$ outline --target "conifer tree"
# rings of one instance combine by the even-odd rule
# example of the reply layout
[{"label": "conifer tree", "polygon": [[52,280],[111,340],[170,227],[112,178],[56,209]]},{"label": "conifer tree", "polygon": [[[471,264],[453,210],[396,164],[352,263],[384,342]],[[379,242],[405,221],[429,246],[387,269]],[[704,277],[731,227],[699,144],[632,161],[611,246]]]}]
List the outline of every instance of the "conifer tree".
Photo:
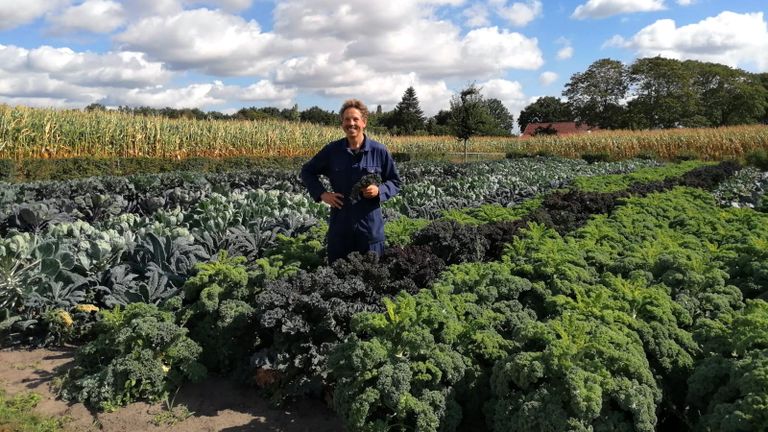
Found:
[{"label": "conifer tree", "polygon": [[414,87],[410,86],[405,91],[401,100],[395,108],[394,112],[393,125],[396,129],[396,132],[400,134],[412,134],[416,131],[420,130],[424,130],[425,117],[419,105],[419,102]]}]

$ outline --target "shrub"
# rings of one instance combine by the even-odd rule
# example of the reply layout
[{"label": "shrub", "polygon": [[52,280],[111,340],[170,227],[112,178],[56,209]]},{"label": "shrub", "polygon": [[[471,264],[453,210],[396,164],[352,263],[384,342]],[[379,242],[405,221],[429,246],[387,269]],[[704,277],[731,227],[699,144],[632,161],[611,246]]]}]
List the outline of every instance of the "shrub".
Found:
[{"label": "shrub", "polygon": [[763,171],[768,171],[768,152],[764,149],[759,149],[750,152],[745,156],[745,160],[747,164],[755,167]]}]

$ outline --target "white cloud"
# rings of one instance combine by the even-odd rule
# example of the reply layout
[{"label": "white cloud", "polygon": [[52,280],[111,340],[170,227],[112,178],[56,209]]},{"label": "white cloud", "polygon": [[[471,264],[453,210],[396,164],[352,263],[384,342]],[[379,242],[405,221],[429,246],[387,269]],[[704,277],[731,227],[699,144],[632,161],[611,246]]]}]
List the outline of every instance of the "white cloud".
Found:
[{"label": "white cloud", "polygon": [[574,52],[573,48],[569,39],[562,37],[557,39],[556,43],[562,45],[562,48],[559,49],[555,57],[560,60],[564,60],[568,59],[572,57]]},{"label": "white cloud", "polygon": [[677,0],[677,4],[683,6],[688,6],[693,4],[697,1],[695,0]]},{"label": "white cloud", "polygon": [[91,87],[127,87],[144,86],[167,82],[172,76],[160,63],[148,61],[143,53],[131,52],[109,52],[101,54],[76,52],[68,48],[57,48],[45,46],[30,50],[13,46],[0,46],[0,71],[16,76],[43,75],[49,79]]},{"label": "white cloud", "polygon": [[670,58],[681,59],[692,59],[720,63],[736,67],[751,65],[762,71],[768,70],[768,26],[762,12],[740,14],[727,11],[693,24],[677,27],[675,21],[667,19],[657,21],[641,30],[628,40],[620,36],[615,36],[606,42],[605,46],[615,46],[634,50],[639,57],[646,57],[659,55]]},{"label": "white cloud", "polygon": [[432,116],[440,110],[448,107],[452,94],[443,80],[433,81],[421,80],[415,73],[405,74],[379,75],[364,82],[356,83],[346,86],[332,87],[321,91],[322,95],[345,99],[351,97],[360,98],[371,108],[381,104],[384,110],[391,110],[400,101],[405,90],[410,86],[414,87],[421,108],[426,116]]},{"label": "white cloud", "polygon": [[150,106],[155,107],[188,108],[220,104],[225,103],[224,99],[217,98],[212,95],[212,91],[215,87],[215,84],[193,84],[185,87],[165,89],[161,87],[155,88],[144,88],[130,89],[119,92],[112,92],[109,97],[102,102],[108,105]]},{"label": "white cloud", "polygon": [[465,25],[473,28],[477,27],[481,27],[490,25],[489,12],[486,6],[480,3],[476,3],[463,11],[462,14],[466,19]]},{"label": "white cloud", "polygon": [[572,17],[578,19],[593,19],[604,18],[615,15],[629,13],[665,10],[664,0],[588,0],[587,4],[579,5],[573,12]]},{"label": "white cloud", "polygon": [[132,20],[134,20],[146,17],[158,16],[163,17],[177,14],[183,11],[183,5],[180,0],[120,0],[126,15]]},{"label": "white cloud", "polygon": [[48,22],[51,24],[55,33],[64,33],[81,31],[82,30],[97,33],[109,33],[121,26],[124,22],[123,9],[121,4],[117,2],[109,0],[88,0],[76,6],[72,6],[66,9],[59,15],[53,15],[48,18]]},{"label": "white cloud", "polygon": [[20,1],[4,0],[0,2],[0,31],[14,28],[33,21],[49,12],[54,11],[67,4],[68,0],[26,0]]},{"label": "white cloud", "polygon": [[235,100],[251,102],[257,101],[267,103],[271,105],[284,108],[292,106],[293,100],[297,93],[295,88],[285,88],[277,86],[273,83],[267,80],[260,80],[260,81],[247,87],[235,86],[224,86],[219,84],[213,87],[210,94],[213,97],[224,100]]},{"label": "white cloud", "polygon": [[569,46],[567,46],[562,48],[558,51],[556,55],[557,59],[562,60],[568,59],[573,57],[573,53],[574,53],[573,47]]},{"label": "white cloud", "polygon": [[217,10],[198,9],[182,12],[172,16],[146,18],[130,26],[116,37],[117,41],[125,43],[128,49],[144,52],[153,58],[165,62],[173,69],[196,69],[210,74],[223,76],[246,75],[265,75],[277,65],[282,58],[290,57],[292,53],[291,45],[270,33],[263,33],[256,21],[246,21],[240,17],[227,14]]},{"label": "white cloud", "polygon": [[496,7],[496,11],[499,16],[509,21],[512,25],[520,27],[525,26],[536,18],[542,14],[542,2],[538,0],[530,0],[524,3],[520,2],[516,2],[509,6],[506,5],[506,0],[490,0],[490,3]]},{"label": "white cloud", "polygon": [[484,69],[490,71],[500,71],[508,69],[538,69],[543,63],[542,54],[538,47],[538,42],[536,38],[528,38],[519,33],[504,30],[500,32],[497,27],[474,29],[466,35],[462,45],[462,62],[475,64],[483,67],[473,72],[478,72]]},{"label": "white cloud", "polygon": [[541,73],[539,77],[539,83],[543,86],[548,86],[554,82],[559,78],[557,73],[550,71],[546,71],[542,73]]},{"label": "white cloud", "polygon": [[194,5],[203,5],[210,6],[215,8],[219,8],[228,12],[239,12],[247,9],[252,6],[253,0],[188,0],[187,3]]}]

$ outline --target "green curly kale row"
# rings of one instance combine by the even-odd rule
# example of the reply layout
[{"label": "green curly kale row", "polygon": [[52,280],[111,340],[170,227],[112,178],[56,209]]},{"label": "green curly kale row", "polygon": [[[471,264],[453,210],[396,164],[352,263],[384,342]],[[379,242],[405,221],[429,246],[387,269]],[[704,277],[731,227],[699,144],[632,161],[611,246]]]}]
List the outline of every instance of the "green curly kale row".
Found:
[{"label": "green curly kale row", "polygon": [[65,399],[82,402],[89,406],[105,410],[109,410],[138,400],[157,401],[166,397],[170,391],[186,380],[197,381],[206,376],[206,368],[196,361],[201,352],[201,347],[188,337],[186,329],[175,324],[173,314],[158,309],[154,304],[134,303],[123,309],[116,307],[113,311],[104,311],[97,339],[82,347],[76,355],[74,367],[67,372],[63,382],[62,395]]}]

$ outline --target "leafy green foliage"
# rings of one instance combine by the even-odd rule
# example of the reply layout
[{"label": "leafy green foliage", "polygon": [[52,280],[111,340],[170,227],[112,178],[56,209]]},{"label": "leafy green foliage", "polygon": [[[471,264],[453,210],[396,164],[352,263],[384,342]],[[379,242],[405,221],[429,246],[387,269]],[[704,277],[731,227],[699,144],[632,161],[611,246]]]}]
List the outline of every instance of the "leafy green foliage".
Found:
[{"label": "leafy green foliage", "polygon": [[661,393],[651,373],[640,342],[636,336],[577,313],[566,313],[561,317],[526,328],[521,336],[523,348],[495,365],[492,378],[492,388],[495,398],[491,406],[492,429],[497,430],[600,430],[605,431],[628,430],[653,432],[656,425],[656,405],[661,399]]},{"label": "leafy green foliage", "polygon": [[716,430],[723,431],[764,430],[768,425],[768,303],[759,300],[747,302],[746,308],[734,317],[730,326],[722,327],[717,342],[718,352],[702,360],[688,380],[689,384],[688,401],[693,408],[696,431]]},{"label": "leafy green foliage", "polygon": [[402,292],[394,300],[384,299],[385,311],[381,313],[362,313],[355,316],[352,323],[352,337],[335,349],[328,363],[336,382],[334,405],[351,430],[400,430],[447,431],[457,430],[461,424],[476,421],[489,390],[488,364],[505,357],[514,344],[503,338],[501,333],[512,334],[535,318],[535,314],[520,303],[518,298],[532,290],[530,283],[510,275],[508,267],[498,264],[466,264],[453,267],[429,290],[423,290],[414,296]]},{"label": "leafy green foliage", "polygon": [[202,349],[187,336],[187,330],[175,324],[173,314],[160,310],[152,304],[133,303],[122,309],[117,306],[114,310],[102,312],[103,318],[99,323],[97,338],[80,349],[75,356],[75,365],[65,373],[62,394],[65,399],[82,402],[92,407],[107,410],[139,400],[156,401],[163,399],[174,388],[186,380],[198,381],[206,376],[206,368],[196,361]]},{"label": "leafy green foliage", "polygon": [[15,432],[56,432],[65,430],[67,420],[63,418],[46,418],[32,411],[40,402],[42,398],[39,394],[31,392],[25,392],[19,393],[11,397],[7,396],[5,389],[0,389],[0,424],[4,430]]},{"label": "leafy green foliage", "polygon": [[429,224],[429,220],[416,218],[401,217],[391,221],[387,221],[384,228],[387,245],[391,247],[409,245],[412,241],[412,236],[417,232]]},{"label": "leafy green foliage", "polygon": [[190,329],[190,337],[202,346],[201,362],[210,370],[227,372],[246,364],[248,356],[253,352],[258,342],[254,320],[255,309],[251,304],[257,293],[261,291],[267,281],[278,279],[296,273],[299,269],[293,264],[284,265],[278,256],[260,259],[255,263],[257,269],[249,275],[244,265],[245,257],[228,257],[226,252],[221,252],[217,260],[197,265],[198,273],[184,283],[184,298],[187,305],[178,313],[181,323]]},{"label": "leafy green foliage", "polygon": [[573,185],[579,189],[586,192],[613,192],[625,189],[633,183],[648,183],[663,180],[667,178],[678,177],[691,170],[709,164],[701,161],[688,161],[675,164],[670,164],[660,167],[652,167],[639,169],[630,173],[585,177],[580,177],[574,180]]}]

